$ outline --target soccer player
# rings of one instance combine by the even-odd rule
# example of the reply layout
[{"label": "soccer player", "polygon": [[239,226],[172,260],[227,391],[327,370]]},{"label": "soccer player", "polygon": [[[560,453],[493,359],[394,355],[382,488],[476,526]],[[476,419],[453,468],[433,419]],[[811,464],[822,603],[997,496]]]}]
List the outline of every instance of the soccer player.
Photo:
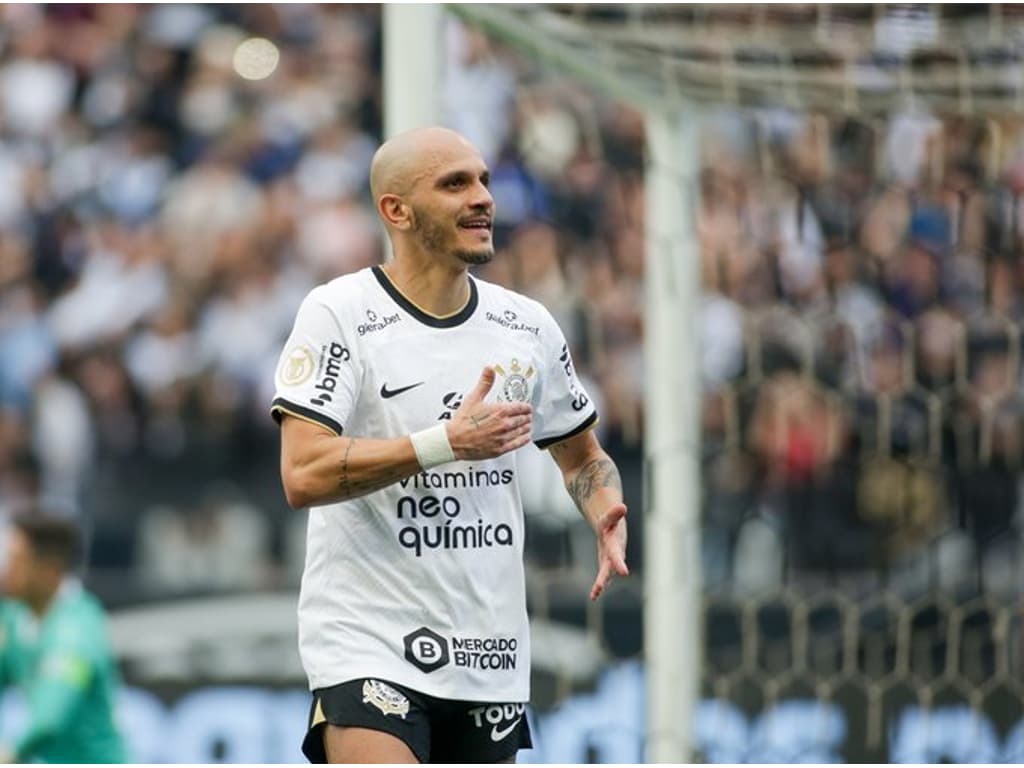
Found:
[{"label": "soccer player", "polygon": [[564,336],[548,311],[535,301],[469,275],[469,267],[491,260],[494,202],[488,190],[489,172],[478,151],[458,133],[434,126],[398,135],[379,147],[371,165],[371,192],[394,249],[389,263],[342,276],[309,292],[280,357],[272,412],[281,425],[281,476],[291,507],[309,507],[306,562],[299,602],[299,649],[314,697],[304,751],[312,762],[513,762],[518,749],[532,745],[524,713],[529,694],[530,661],[523,564],[524,524],[515,451],[530,441],[550,451],[574,500],[597,534],[598,565],[590,597],[596,600],[614,575],[625,575],[626,513],[618,471],[591,431],[598,414],[576,375]]},{"label": "soccer player", "polygon": [[28,711],[28,726],[13,745],[1,749],[2,758],[12,762],[83,763],[125,763],[125,749],[114,722],[114,695],[120,683],[108,638],[105,613],[99,602],[72,576],[79,550],[78,530],[72,522],[36,510],[17,516],[8,532],[3,584],[8,600],[4,601],[2,632],[0,639],[0,671],[4,685],[15,684],[23,690]]}]

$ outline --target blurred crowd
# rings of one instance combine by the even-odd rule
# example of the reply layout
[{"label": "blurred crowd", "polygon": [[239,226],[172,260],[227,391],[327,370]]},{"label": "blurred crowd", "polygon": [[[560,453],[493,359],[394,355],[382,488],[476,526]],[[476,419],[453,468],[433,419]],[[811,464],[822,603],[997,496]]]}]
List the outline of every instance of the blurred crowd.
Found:
[{"label": "blurred crowd", "polygon": [[[303,517],[287,511],[278,481],[276,428],[267,414],[277,357],[301,299],[313,285],[383,260],[381,235],[368,194],[368,166],[382,133],[379,5],[5,6],[0,15],[0,506],[41,493],[88,524],[96,588],[115,601],[127,568],[154,592],[279,585],[300,570]],[[705,567],[710,584],[766,586],[794,574],[939,569],[946,580],[989,578],[1010,586],[1019,557],[1020,355],[1023,147],[1014,125],[909,113],[877,121],[839,120],[785,111],[705,111],[702,160],[697,215],[705,290],[699,310],[704,393]],[[446,31],[445,121],[476,143],[492,168],[498,257],[478,274],[541,300],[562,323],[585,381],[600,403],[602,436],[621,465],[636,525],[630,546],[639,549],[643,399],[644,129],[641,115],[552,76],[452,21]],[[545,464],[525,454],[540,480],[523,493],[540,534],[575,518]],[[282,58],[273,76],[252,82],[237,75],[232,60],[239,43],[254,35],[274,40]],[[558,544],[533,554],[547,564],[562,557]]]},{"label": "blurred crowd", "polygon": [[875,120],[764,112],[747,121],[725,114],[705,143],[700,224],[705,292],[703,306],[708,566],[710,580],[762,588],[803,572],[840,580],[845,574],[870,572],[911,593],[940,588],[964,592],[1019,593],[1021,542],[1020,491],[1024,405],[1020,353],[1022,268],[1021,183],[1024,179],[1024,137],[1017,122],[976,118],[944,119],[916,110]]}]

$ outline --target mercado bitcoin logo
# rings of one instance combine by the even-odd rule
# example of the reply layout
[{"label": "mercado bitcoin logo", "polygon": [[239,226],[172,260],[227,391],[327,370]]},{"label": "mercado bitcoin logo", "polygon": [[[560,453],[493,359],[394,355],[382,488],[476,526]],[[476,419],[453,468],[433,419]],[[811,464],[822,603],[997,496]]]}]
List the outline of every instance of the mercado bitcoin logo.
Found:
[{"label": "mercado bitcoin logo", "polygon": [[421,627],[403,638],[405,647],[405,659],[425,673],[432,672],[448,664],[450,660],[448,642],[444,637],[425,627]]}]

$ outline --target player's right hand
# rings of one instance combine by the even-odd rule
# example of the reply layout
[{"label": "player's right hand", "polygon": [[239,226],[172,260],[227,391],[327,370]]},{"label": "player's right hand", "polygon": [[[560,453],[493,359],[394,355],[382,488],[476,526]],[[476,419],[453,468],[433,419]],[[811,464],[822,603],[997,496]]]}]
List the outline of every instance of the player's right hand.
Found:
[{"label": "player's right hand", "polygon": [[487,365],[473,390],[467,395],[447,426],[448,439],[457,459],[478,460],[493,458],[526,445],[531,440],[532,420],[532,407],[527,403],[484,403],[485,398],[495,383],[495,370]]}]

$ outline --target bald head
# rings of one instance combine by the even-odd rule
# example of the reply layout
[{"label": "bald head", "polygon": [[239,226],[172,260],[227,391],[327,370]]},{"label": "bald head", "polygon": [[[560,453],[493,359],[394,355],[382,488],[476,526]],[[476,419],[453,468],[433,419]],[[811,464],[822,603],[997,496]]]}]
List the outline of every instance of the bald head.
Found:
[{"label": "bald head", "polygon": [[375,153],[370,170],[371,193],[375,203],[379,202],[381,196],[386,194],[405,195],[410,191],[417,181],[438,165],[457,153],[478,153],[472,144],[460,134],[452,130],[437,126],[431,126],[403,132],[386,141]]}]

